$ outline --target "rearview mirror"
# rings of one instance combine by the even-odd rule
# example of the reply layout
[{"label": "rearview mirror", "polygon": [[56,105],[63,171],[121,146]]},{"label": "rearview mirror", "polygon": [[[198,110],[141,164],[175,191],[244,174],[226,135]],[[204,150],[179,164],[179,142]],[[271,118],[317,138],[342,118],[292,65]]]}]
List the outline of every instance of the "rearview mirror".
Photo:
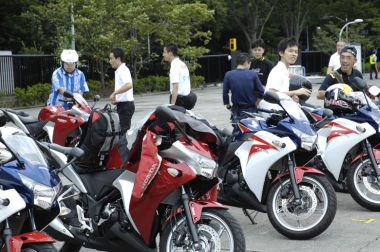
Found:
[{"label": "rearview mirror", "polygon": [[98,102],[100,99],[100,95],[98,94],[94,96],[94,102]]},{"label": "rearview mirror", "polygon": [[279,104],[280,103],[280,99],[277,93],[276,92],[268,91],[264,93],[263,99],[268,102],[271,103],[275,104]]},{"label": "rearview mirror", "polygon": [[353,81],[352,82],[354,86],[358,89],[362,91],[366,89],[365,88],[367,87],[367,84],[365,80],[359,77],[354,77]]},{"label": "rearview mirror", "polygon": [[173,122],[176,121],[176,117],[172,110],[169,108],[165,106],[158,106],[155,111],[154,113],[157,117],[158,119],[162,119],[169,122]]},{"label": "rearview mirror", "polygon": [[331,117],[333,115],[333,111],[330,109],[324,109],[323,112],[323,117]]}]

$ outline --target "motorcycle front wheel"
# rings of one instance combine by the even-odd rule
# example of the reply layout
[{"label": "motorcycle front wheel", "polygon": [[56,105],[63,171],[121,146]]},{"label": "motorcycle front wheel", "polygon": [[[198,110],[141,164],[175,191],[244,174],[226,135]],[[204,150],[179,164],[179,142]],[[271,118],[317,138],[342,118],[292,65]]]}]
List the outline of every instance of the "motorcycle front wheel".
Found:
[{"label": "motorcycle front wheel", "polygon": [[[209,252],[218,252],[222,251],[241,252],[245,251],[245,240],[243,232],[239,224],[234,217],[224,209],[204,209],[201,215],[201,219],[195,224],[198,231],[199,238],[202,251]],[[173,217],[170,223],[167,224],[160,236],[160,252],[169,252],[194,251],[192,245],[192,237],[188,230],[186,218],[183,214],[181,217]]]},{"label": "motorcycle front wheel", "polygon": [[357,161],[349,170],[347,174],[348,189],[351,195],[356,202],[365,208],[372,211],[380,211],[380,182],[372,165],[370,160],[367,157],[366,159]]},{"label": "motorcycle front wheel", "polygon": [[290,180],[290,177],[283,178],[274,185],[270,190],[267,201],[268,218],[276,230],[285,236],[291,239],[298,239],[300,240],[309,239],[322,233],[332,222],[336,213],[337,203],[335,191],[325,176],[314,174],[305,174],[302,181],[298,185],[299,190],[301,197],[301,202],[297,203],[295,199]]}]

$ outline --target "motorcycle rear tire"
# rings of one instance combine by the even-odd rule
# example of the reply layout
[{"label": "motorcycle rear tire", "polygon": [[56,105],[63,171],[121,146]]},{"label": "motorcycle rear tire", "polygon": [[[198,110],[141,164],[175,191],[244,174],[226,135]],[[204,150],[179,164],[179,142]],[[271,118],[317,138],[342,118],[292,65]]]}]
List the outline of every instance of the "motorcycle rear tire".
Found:
[{"label": "motorcycle rear tire", "polygon": [[55,247],[53,243],[29,243],[31,244],[26,244],[22,247],[21,252],[58,252],[58,251]]}]

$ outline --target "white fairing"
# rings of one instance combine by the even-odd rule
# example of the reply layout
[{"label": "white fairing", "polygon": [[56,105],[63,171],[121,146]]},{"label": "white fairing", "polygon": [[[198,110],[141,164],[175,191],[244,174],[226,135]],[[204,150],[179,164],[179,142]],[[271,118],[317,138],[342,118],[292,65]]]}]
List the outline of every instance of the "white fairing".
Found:
[{"label": "white fairing", "polygon": [[[282,138],[265,131],[260,131],[254,134],[254,140],[249,140],[245,142],[235,151],[235,155],[239,157],[243,175],[250,189],[261,202],[264,183],[268,171],[274,163],[297,148],[291,139],[287,137]],[[279,147],[284,144],[286,144],[283,147]],[[250,154],[253,150],[254,154]]]},{"label": "white fairing", "polygon": [[61,218],[57,217],[51,222],[47,225],[54,229],[65,235],[70,236],[68,237],[74,238],[73,234],[65,227],[63,223],[60,219]]},{"label": "white fairing", "polygon": [[[322,159],[327,168],[338,181],[339,175],[342,168],[343,162],[346,155],[350,149],[360,142],[372,135],[376,133],[372,126],[367,123],[360,124],[343,118],[339,118],[334,120],[327,125],[323,128],[318,131],[318,136],[317,145]],[[364,132],[359,131],[358,128],[365,129]],[[329,135],[331,139],[328,141]]]},{"label": "white fairing", "polygon": [[126,170],[113,182],[113,186],[119,190],[124,204],[124,208],[129,219],[135,230],[139,233],[140,233],[135,224],[129,211],[130,203],[135,180],[136,174],[131,172],[127,170]]},{"label": "white fairing", "polygon": [[49,138],[49,142],[52,143],[53,143],[53,138],[55,123],[51,122],[50,120],[43,128],[44,131],[47,132]]},{"label": "white fairing", "polygon": [[21,210],[25,208],[26,204],[22,198],[15,189],[3,190],[0,189],[0,199],[4,200],[7,199],[9,200],[9,205],[7,206],[0,206],[0,222],[4,221],[7,218],[11,216]]}]

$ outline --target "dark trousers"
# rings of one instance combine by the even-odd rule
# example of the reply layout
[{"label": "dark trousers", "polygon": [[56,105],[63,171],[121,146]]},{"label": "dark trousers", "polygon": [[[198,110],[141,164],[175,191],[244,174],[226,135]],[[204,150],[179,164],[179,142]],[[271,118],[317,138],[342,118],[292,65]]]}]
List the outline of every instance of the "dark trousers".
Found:
[{"label": "dark trousers", "polygon": [[131,123],[131,119],[135,111],[135,106],[133,101],[127,102],[118,102],[117,105],[117,112],[119,116],[120,124],[120,129],[122,133],[125,133],[129,128],[130,130]]},{"label": "dark trousers", "polygon": [[371,64],[370,67],[370,79],[372,79],[372,72],[375,72],[375,78],[378,79],[378,70],[376,64]]}]

